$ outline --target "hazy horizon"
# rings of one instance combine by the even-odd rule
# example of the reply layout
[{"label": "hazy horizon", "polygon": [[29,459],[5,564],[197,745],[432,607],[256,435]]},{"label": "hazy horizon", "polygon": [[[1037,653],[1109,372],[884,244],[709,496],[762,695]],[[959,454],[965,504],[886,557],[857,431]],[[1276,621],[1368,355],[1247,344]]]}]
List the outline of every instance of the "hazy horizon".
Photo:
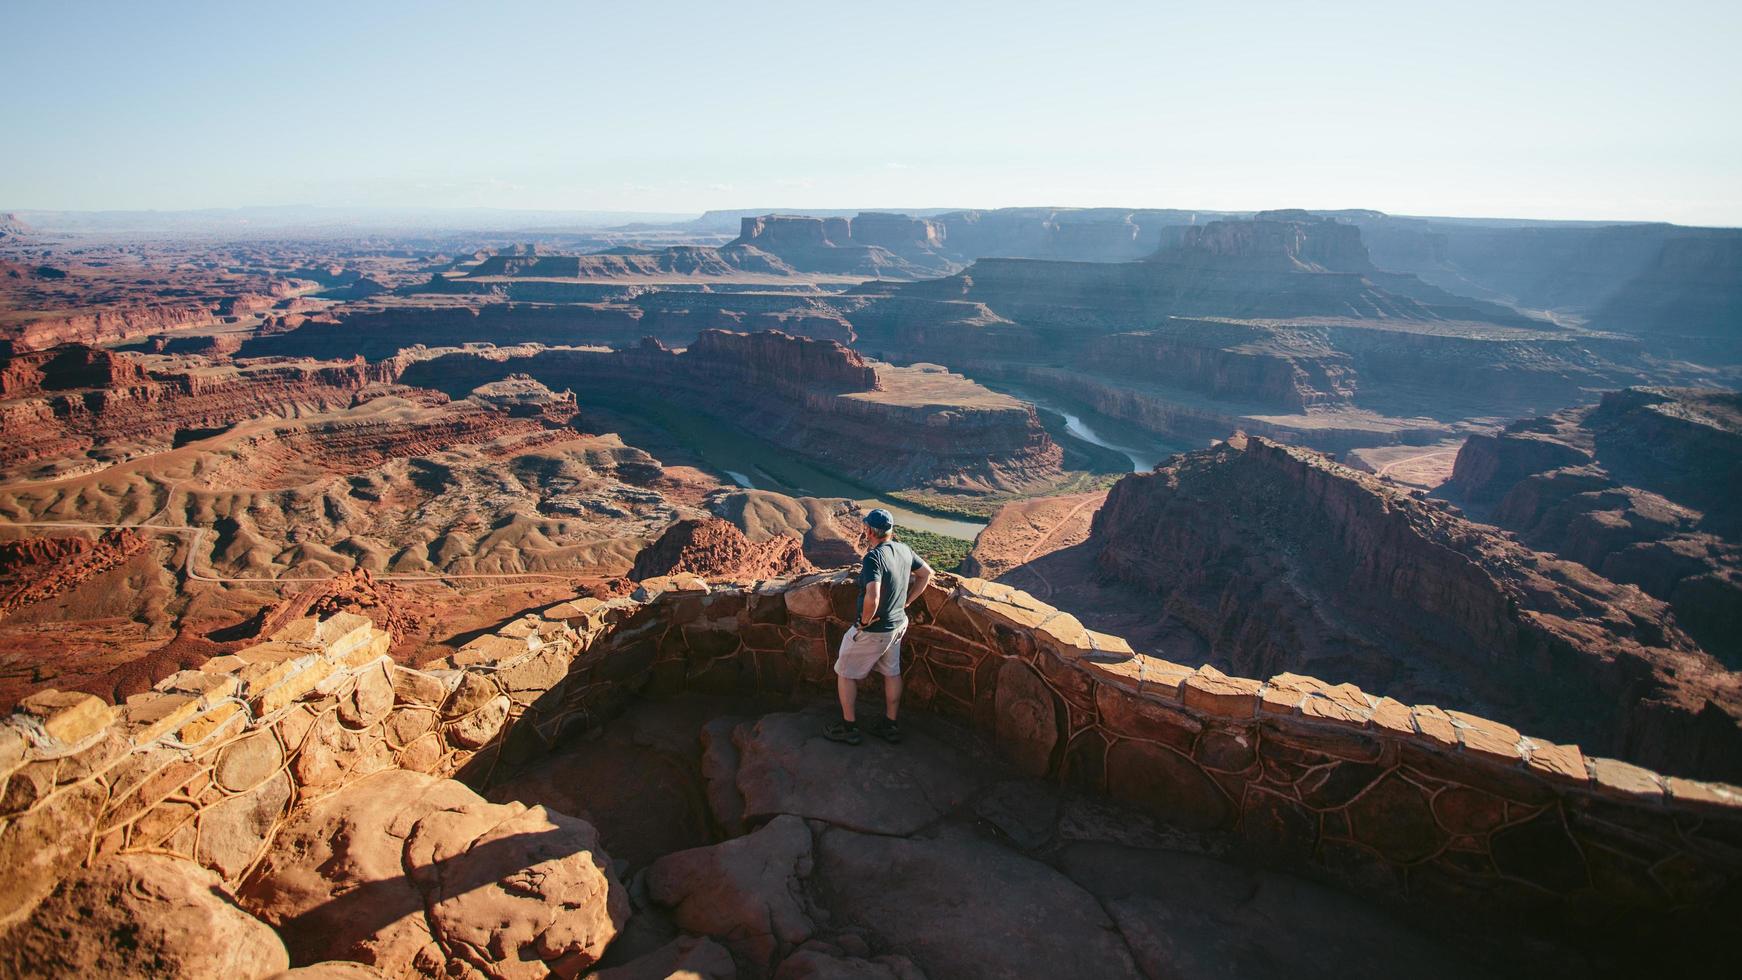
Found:
[{"label": "hazy horizon", "polygon": [[0,120],[17,144],[0,171],[0,209],[36,211],[171,211],[261,207],[468,209],[696,214],[770,201],[790,210],[1037,206],[1178,208],[1223,211],[1362,208],[1420,216],[1742,225],[1742,62],[1729,50],[1742,25],[1737,5],[1681,0],[1640,15],[1633,4],[1475,4],[1425,11],[1367,2],[1310,8],[1266,2],[1234,9],[1106,2],[1062,17],[1050,4],[963,4],[941,9],[899,1],[850,10],[781,3],[602,10],[528,2],[478,18],[475,5],[305,5],[291,17],[217,4],[34,6],[10,10],[9,92]]},{"label": "hazy horizon", "polygon": [[[875,212],[930,216],[959,212],[1000,210],[975,206],[941,207],[884,206],[880,207],[720,207],[697,211],[650,211],[577,208],[499,208],[481,205],[450,207],[279,204],[183,209],[49,209],[0,206],[0,214],[15,214],[37,229],[53,233],[114,235],[171,233],[183,225],[188,233],[254,229],[275,233],[328,229],[497,234],[562,234],[577,231],[618,231],[630,227],[676,227],[705,218],[709,214],[780,214],[819,215]],[[1398,218],[1504,224],[1562,224],[1569,225],[1676,224],[1683,227],[1723,230],[1740,226],[1626,218],[1556,218],[1526,215],[1470,214],[1385,214]],[[1268,208],[1213,209],[1174,205],[1134,205],[1128,209],[1196,212],[1208,216],[1253,214]],[[1106,205],[1020,204],[1002,206],[1002,210],[1124,210]],[[1302,209],[1320,213],[1376,209],[1353,207]],[[73,217],[67,224],[40,220],[44,215]],[[277,221],[259,220],[263,214],[291,212]],[[211,223],[200,225],[195,217],[208,217]]]}]

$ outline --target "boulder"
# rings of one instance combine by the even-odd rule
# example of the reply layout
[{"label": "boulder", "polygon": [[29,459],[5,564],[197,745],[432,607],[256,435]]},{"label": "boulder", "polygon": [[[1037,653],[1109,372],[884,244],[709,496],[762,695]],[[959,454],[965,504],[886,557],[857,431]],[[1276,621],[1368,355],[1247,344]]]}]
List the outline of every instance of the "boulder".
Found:
[{"label": "boulder", "polygon": [[536,806],[490,804],[461,783],[403,770],[389,770],[363,778],[291,814],[260,864],[243,883],[242,904],[279,928],[299,961],[353,958],[390,974],[473,971],[494,978],[541,978],[554,971],[571,977],[595,963],[628,916],[628,899],[589,823]]},{"label": "boulder", "polygon": [[807,940],[816,930],[798,883],[812,871],[812,837],[801,818],[783,814],[749,836],[669,855],[649,866],[646,879],[649,897],[672,910],[673,920],[682,929],[719,938],[758,976],[765,975],[781,952]]},{"label": "boulder", "polygon": [[234,905],[216,874],[190,861],[158,855],[137,854],[107,859],[62,881],[32,913],[0,940],[0,974],[9,977],[259,977],[285,970],[290,963],[284,944],[270,927]]}]

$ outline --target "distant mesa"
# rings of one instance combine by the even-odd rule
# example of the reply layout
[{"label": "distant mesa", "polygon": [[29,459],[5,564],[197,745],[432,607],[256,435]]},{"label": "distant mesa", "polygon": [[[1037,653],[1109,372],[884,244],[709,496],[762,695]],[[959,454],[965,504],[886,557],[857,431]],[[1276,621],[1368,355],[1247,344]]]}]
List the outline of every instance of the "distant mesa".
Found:
[{"label": "distant mesa", "polygon": [[0,239],[20,239],[34,236],[36,232],[34,228],[13,212],[0,213]]},{"label": "distant mesa", "polygon": [[1179,245],[1160,249],[1149,261],[1177,265],[1201,265],[1258,271],[1355,273],[1363,275],[1376,272],[1357,227],[1297,210],[1261,212],[1251,220],[1237,221],[1222,220],[1184,229]]},{"label": "distant mesa", "polygon": [[924,278],[950,272],[957,266],[943,252],[946,236],[944,226],[936,221],[896,214],[863,213],[851,218],[772,215],[743,218],[740,234],[730,246],[756,247],[775,255],[801,271],[856,275],[872,278]]},{"label": "distant mesa", "polygon": [[1670,351],[1695,359],[1732,358],[1742,355],[1742,236],[1723,230],[1680,229],[1682,233],[1664,240],[1650,264],[1621,284],[1591,315],[1592,325],[1608,329],[1633,330],[1647,334]]},{"label": "distant mesa", "polygon": [[466,280],[511,279],[610,279],[668,276],[727,279],[750,275],[783,277],[793,275],[796,271],[774,256],[755,248],[737,247],[675,246],[656,250],[620,249],[585,255],[557,255],[528,250],[490,255],[467,272]]}]

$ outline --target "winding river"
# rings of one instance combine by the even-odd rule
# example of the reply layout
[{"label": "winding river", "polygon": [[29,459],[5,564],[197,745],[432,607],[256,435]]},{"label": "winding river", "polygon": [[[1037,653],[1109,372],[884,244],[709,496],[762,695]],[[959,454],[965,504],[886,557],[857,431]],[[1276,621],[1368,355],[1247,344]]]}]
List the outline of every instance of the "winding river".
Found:
[{"label": "winding river", "polygon": [[793,496],[840,497],[851,499],[867,510],[880,507],[892,511],[899,525],[972,541],[987,522],[923,511],[821,469],[806,460],[703,413],[661,404],[619,399],[600,399],[598,392],[580,402],[584,413],[590,400],[612,411],[626,430],[642,427],[653,430],[651,440],[631,430],[622,433],[628,443],[653,448],[660,442],[673,442],[740,487],[775,491]]},{"label": "winding river", "polygon": [[984,386],[1034,405],[1039,409],[1061,417],[1070,436],[1092,445],[1123,455],[1129,461],[1131,472],[1147,472],[1173,454],[1186,451],[1187,447],[1170,443],[1130,423],[1104,414],[1077,402],[1051,394],[1039,394],[1032,390],[994,380],[989,381],[974,379]]},{"label": "winding river", "polygon": [[[648,402],[611,399],[599,403],[627,421],[656,430],[656,440],[674,442],[740,487],[775,491],[794,496],[845,497],[868,509],[879,507],[892,511],[899,525],[971,541],[986,525],[985,521],[924,511],[826,471],[757,437],[698,412]],[[1068,400],[997,384],[991,386],[1063,419],[1068,437],[1124,456],[1132,471],[1145,472],[1179,448],[1167,445],[1138,429]],[[641,444],[634,432],[623,433],[630,444]]]}]

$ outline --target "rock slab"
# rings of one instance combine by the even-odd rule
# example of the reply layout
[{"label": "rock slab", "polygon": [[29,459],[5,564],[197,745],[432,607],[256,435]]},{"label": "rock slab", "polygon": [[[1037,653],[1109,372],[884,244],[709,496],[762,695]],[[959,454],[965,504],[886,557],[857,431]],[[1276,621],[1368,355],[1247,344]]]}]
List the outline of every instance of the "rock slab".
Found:
[{"label": "rock slab", "polygon": [[64,880],[24,921],[0,939],[0,975],[17,978],[126,976],[131,977],[263,977],[285,970],[290,964],[285,946],[269,926],[246,913],[231,901],[217,875],[190,861],[164,856],[139,854],[105,860]]},{"label": "rock slab", "polygon": [[403,770],[389,770],[366,777],[291,814],[260,865],[245,880],[240,896],[245,906],[280,929],[299,963],[337,959],[364,961],[391,976],[412,973],[475,973],[503,980],[577,974],[594,964],[628,917],[628,901],[590,824],[544,808],[491,804],[460,783]]}]

